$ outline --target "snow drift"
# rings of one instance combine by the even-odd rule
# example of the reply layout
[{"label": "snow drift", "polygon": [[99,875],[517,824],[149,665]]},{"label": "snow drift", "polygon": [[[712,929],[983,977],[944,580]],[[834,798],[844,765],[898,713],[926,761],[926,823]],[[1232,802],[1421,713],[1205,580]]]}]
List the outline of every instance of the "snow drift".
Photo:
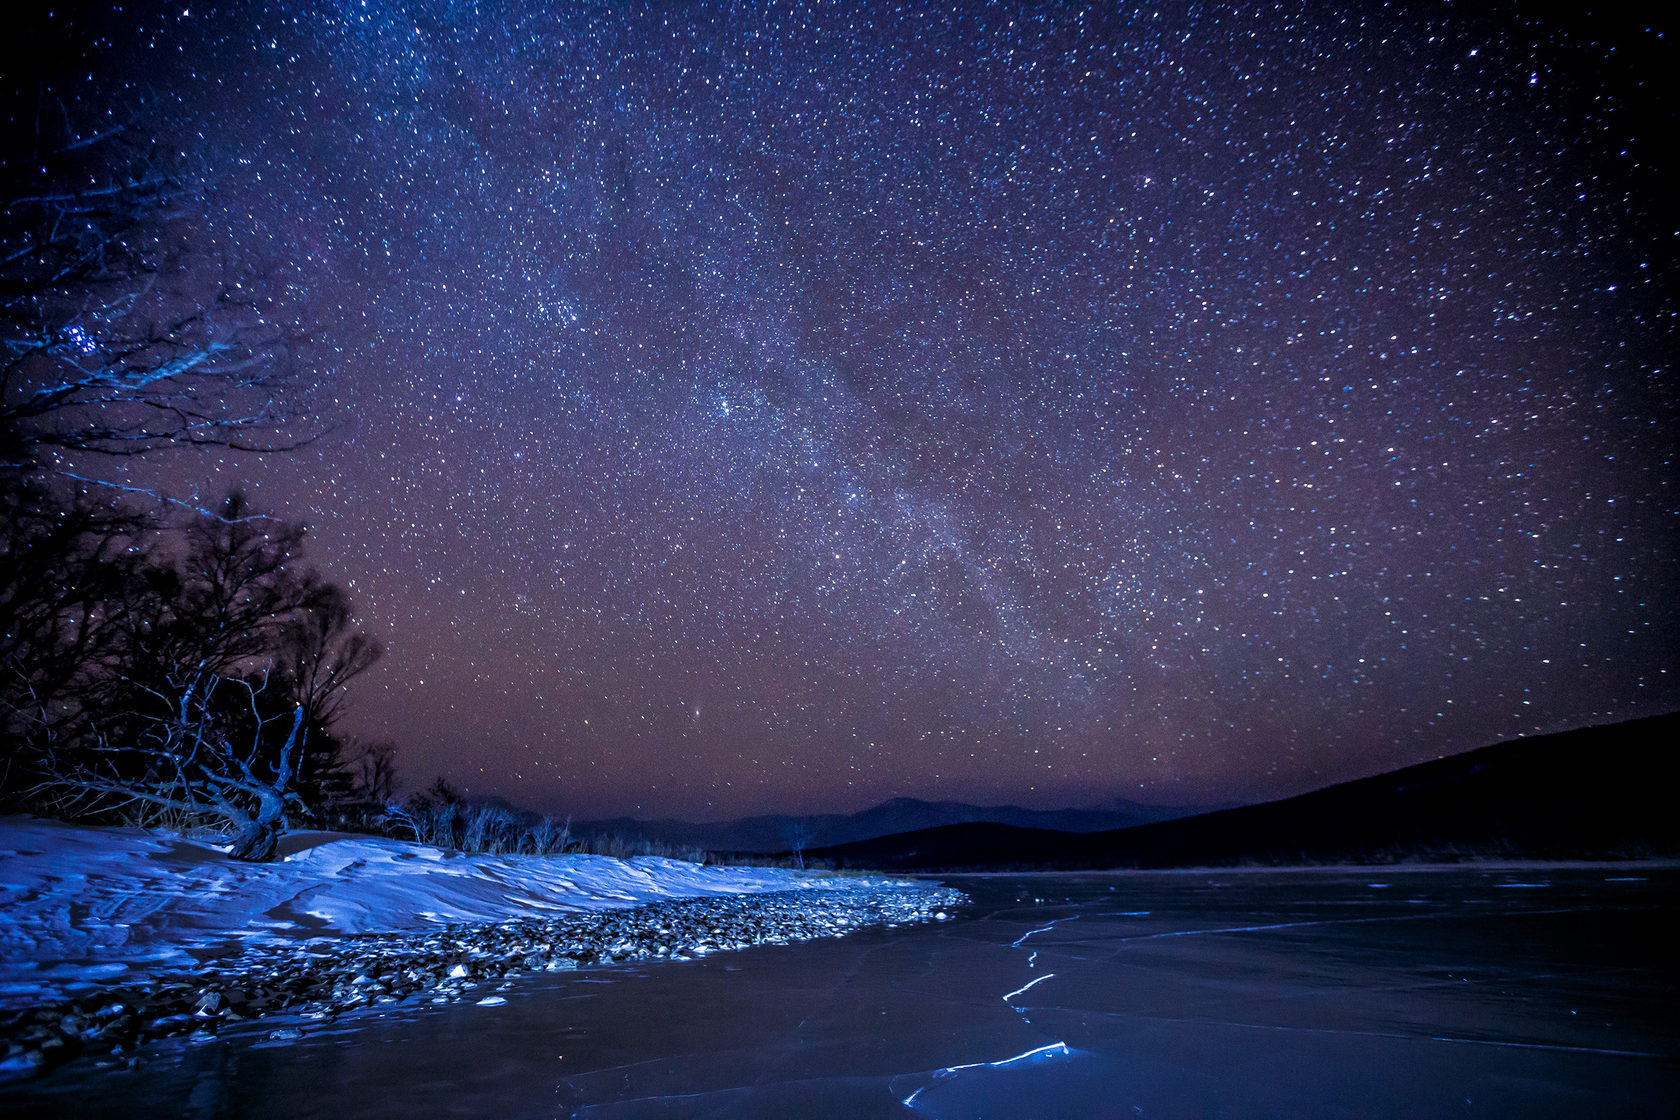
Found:
[{"label": "snow drift", "polygon": [[118,979],[134,970],[180,966],[237,953],[246,946],[369,933],[391,933],[459,923],[478,923],[630,907],[658,900],[797,889],[822,890],[841,881],[780,869],[709,867],[668,859],[572,855],[544,857],[464,854],[388,839],[320,833],[293,834],[283,840],[284,859],[270,864],[235,863],[215,844],[174,835],[3,816],[0,820],[0,1009],[28,1006],[98,980]]}]

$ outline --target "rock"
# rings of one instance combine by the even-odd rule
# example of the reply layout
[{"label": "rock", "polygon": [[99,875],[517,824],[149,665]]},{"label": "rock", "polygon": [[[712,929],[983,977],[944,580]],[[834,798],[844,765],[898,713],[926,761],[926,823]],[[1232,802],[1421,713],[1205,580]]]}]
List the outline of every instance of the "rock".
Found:
[{"label": "rock", "polygon": [[0,1060],[0,1083],[32,1077],[45,1070],[48,1064],[45,1054],[37,1049],[28,1049]]}]

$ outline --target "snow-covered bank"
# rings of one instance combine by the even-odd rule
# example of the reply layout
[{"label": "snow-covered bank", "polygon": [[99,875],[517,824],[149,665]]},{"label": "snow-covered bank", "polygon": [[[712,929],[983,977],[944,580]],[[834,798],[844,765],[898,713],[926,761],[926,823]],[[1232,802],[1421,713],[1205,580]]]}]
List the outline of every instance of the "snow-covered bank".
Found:
[{"label": "snow-covered bank", "polygon": [[817,897],[839,888],[886,887],[887,880],[841,880],[776,869],[706,867],[674,860],[575,855],[548,857],[470,855],[371,837],[289,836],[290,855],[274,864],[237,864],[205,842],[130,829],[96,828],[14,817],[0,819],[0,1009],[18,1010],[75,995],[94,984],[128,983],[254,949],[290,947],[311,939],[390,934],[620,909],[671,899],[793,891]]}]

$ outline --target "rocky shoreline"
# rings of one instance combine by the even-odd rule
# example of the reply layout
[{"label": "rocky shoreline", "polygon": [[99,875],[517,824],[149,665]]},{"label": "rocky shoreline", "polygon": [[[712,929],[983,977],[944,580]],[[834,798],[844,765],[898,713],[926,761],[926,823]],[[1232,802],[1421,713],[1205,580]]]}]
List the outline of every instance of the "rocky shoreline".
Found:
[{"label": "rocky shoreline", "polygon": [[958,891],[932,885],[875,883],[662,901],[627,909],[581,913],[552,918],[448,926],[416,933],[313,939],[295,946],[257,946],[235,957],[210,960],[192,970],[159,971],[140,981],[117,982],[65,1001],[0,1015],[0,1083],[36,1076],[79,1056],[132,1064],[140,1047],[160,1039],[183,1035],[207,1042],[223,1027],[282,1012],[289,1018],[269,1036],[277,1041],[300,1037],[312,1021],[329,1020],[356,1009],[413,1000],[496,1004],[521,975],[651,960],[685,960],[719,951],[836,937],[862,929],[944,919],[967,899]]}]

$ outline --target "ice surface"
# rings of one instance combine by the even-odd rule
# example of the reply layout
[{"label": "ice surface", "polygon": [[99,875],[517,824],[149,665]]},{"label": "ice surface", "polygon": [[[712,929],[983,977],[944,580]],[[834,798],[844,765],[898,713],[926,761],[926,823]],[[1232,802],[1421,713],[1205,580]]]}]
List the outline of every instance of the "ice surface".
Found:
[{"label": "ice surface", "polygon": [[678,965],[649,964],[530,977],[495,993],[505,1004],[408,1005],[331,1022],[253,1023],[202,1045],[172,1043],[133,1071],[76,1065],[0,1096],[0,1116],[157,1117],[448,1116],[634,1118],[714,1116],[1057,1118],[1228,1116],[1669,1116],[1680,1093],[1673,945],[1680,942],[1680,868],[1384,870],[1380,888],[1367,870],[974,877],[952,881],[975,899],[951,920],[788,946],[765,946]]}]

